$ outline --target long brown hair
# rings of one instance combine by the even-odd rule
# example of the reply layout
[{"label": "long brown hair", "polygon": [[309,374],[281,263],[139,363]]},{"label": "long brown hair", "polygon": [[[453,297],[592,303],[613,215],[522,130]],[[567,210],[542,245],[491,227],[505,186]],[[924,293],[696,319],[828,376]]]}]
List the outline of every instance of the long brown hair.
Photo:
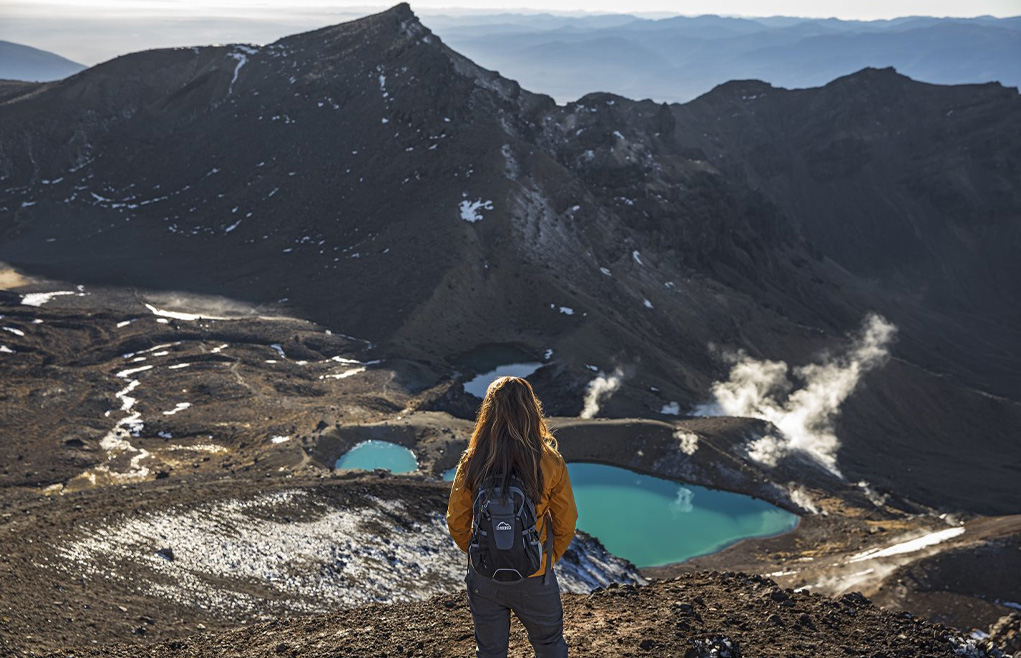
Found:
[{"label": "long brown hair", "polygon": [[544,483],[541,461],[544,452],[557,449],[557,443],[544,417],[542,405],[528,381],[519,377],[505,376],[492,381],[477,412],[476,424],[468,445],[462,457],[462,467],[466,467],[466,485],[473,493],[490,473],[500,478],[501,487],[505,492],[512,468],[522,480],[526,492],[537,504],[541,499]]}]

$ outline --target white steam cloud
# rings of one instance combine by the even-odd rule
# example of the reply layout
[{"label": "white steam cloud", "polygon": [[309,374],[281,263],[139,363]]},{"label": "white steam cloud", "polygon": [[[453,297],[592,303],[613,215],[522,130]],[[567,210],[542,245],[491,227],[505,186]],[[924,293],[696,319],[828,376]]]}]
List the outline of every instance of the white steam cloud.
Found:
[{"label": "white steam cloud", "polygon": [[614,369],[612,374],[607,376],[602,372],[588,384],[583,407],[580,417],[585,418],[593,418],[598,412],[602,402],[620,387],[623,376],[623,371],[619,367]]},{"label": "white steam cloud", "polygon": [[806,511],[815,514],[827,515],[826,510],[821,510],[810,493],[803,487],[790,484],[788,489],[791,501]]},{"label": "white steam cloud", "polygon": [[767,435],[750,443],[748,456],[768,466],[775,466],[780,458],[792,451],[799,451],[810,456],[835,475],[843,477],[837,467],[836,456],[839,442],[834,432],[833,422],[842,404],[853,391],[864,373],[885,363],[889,354],[888,347],[896,332],[896,327],[877,314],[869,314],[846,352],[826,356],[822,362],[793,368],[794,378],[803,385],[798,389],[788,377],[789,366],[783,361],[756,360],[741,352],[731,357],[734,362],[728,381],[715,383],[712,388],[716,403],[696,411],[708,415],[728,415],[760,418],[772,422],[780,431],[780,436]]},{"label": "white steam cloud", "polygon": [[679,429],[673,432],[673,437],[678,440],[680,449],[684,454],[691,456],[697,451],[699,439],[697,434]]},{"label": "white steam cloud", "polygon": [[857,484],[859,488],[861,488],[864,494],[872,504],[881,509],[886,503],[888,499],[888,494],[880,494],[874,489],[864,480],[860,480]]}]

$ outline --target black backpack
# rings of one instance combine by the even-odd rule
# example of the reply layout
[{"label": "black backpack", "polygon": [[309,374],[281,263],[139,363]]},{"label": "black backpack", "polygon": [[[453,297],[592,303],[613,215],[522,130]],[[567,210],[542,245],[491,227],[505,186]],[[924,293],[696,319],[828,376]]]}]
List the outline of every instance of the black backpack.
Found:
[{"label": "black backpack", "polygon": [[[526,578],[540,568],[544,553],[536,523],[537,522],[535,504],[524,491],[523,483],[517,475],[513,473],[509,477],[506,493],[501,488],[501,478],[491,475],[485,478],[479,487],[474,499],[472,534],[468,549],[469,564],[480,574],[498,581],[517,581]],[[547,579],[552,567],[552,527],[547,523],[546,553],[549,560],[544,578]]]}]

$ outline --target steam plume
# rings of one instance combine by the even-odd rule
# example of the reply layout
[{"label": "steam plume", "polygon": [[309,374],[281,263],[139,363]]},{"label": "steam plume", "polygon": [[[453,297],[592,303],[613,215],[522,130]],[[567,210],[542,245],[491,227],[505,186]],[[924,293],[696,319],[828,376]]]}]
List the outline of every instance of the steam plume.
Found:
[{"label": "steam plume", "polygon": [[839,412],[840,406],[853,391],[864,373],[885,363],[889,353],[888,347],[896,332],[896,327],[877,314],[869,314],[846,352],[826,357],[822,362],[793,368],[794,377],[803,384],[797,389],[788,377],[788,365],[781,361],[756,360],[740,352],[730,358],[734,361],[728,382],[715,382],[713,389],[716,404],[700,409],[701,413],[720,414],[761,418],[771,422],[780,430],[780,436],[767,435],[756,440],[749,447],[748,457],[774,467],[783,455],[791,451],[800,451],[810,456],[835,475],[843,477],[836,465],[836,453],[840,445],[833,428],[833,420]]},{"label": "steam plume", "polygon": [[624,374],[618,366],[609,377],[602,372],[588,384],[583,409],[579,417],[586,418],[593,418],[598,412],[601,404],[605,399],[619,388]]}]

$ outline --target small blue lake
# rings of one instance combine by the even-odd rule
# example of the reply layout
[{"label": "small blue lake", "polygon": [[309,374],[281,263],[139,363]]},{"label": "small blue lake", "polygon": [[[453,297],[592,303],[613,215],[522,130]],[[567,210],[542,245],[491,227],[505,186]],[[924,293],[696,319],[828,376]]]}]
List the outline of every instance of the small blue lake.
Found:
[{"label": "small blue lake", "polygon": [[412,472],[418,469],[418,464],[414,454],[408,448],[394,443],[377,440],[369,440],[357,444],[337,460],[335,468],[339,470],[364,469],[364,470],[385,469],[395,473],[405,473]]},{"label": "small blue lake", "polygon": [[473,378],[462,383],[466,392],[479,398],[483,398],[490,383],[497,378],[504,376],[528,377],[544,364],[517,347],[510,345],[495,344],[482,346],[459,356],[455,361],[459,366],[466,367],[477,373]]},{"label": "small blue lake", "polygon": [[[744,538],[770,536],[789,531],[796,526],[799,517],[769,503],[749,496],[680,483],[603,464],[576,462],[567,465],[579,513],[578,527],[599,539],[609,551],[641,567],[650,567],[679,562],[718,551]],[[450,482],[457,470],[452,468],[444,472],[443,479]]]}]

